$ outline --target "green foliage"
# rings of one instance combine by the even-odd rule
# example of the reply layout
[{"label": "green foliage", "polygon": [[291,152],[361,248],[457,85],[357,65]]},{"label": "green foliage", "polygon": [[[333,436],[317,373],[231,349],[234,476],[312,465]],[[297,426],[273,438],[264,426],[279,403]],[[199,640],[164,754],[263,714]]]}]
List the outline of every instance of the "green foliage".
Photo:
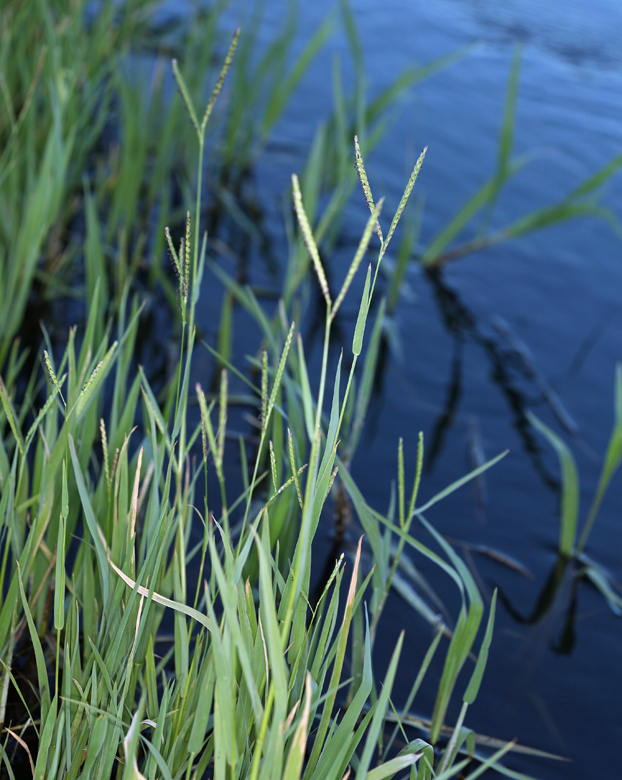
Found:
[{"label": "green foliage", "polygon": [[[522,237],[537,230],[557,225],[578,217],[594,217],[604,220],[617,234],[622,235],[622,227],[612,211],[600,204],[598,198],[600,187],[622,168],[622,154],[618,155],[556,203],[536,210],[520,217],[509,225],[492,231],[488,229],[500,192],[510,181],[532,158],[533,154],[525,154],[516,159],[512,159],[521,57],[521,51],[518,47],[514,56],[509,75],[505,109],[500,130],[496,171],[460,209],[447,225],[442,228],[421,254],[420,261],[426,268],[437,269],[452,261],[502,242]],[[475,237],[466,239],[456,245],[451,246],[479,216],[483,221]]]},{"label": "green foliage", "polygon": [[611,480],[622,461],[622,365],[618,365],[616,370],[614,407],[615,419],[607,450],[605,454],[597,488],[581,534],[577,538],[579,514],[579,497],[580,489],[578,472],[572,452],[563,440],[533,414],[529,414],[530,422],[544,435],[555,450],[560,461],[562,483],[559,551],[561,556],[570,557],[583,554],[598,511]]},{"label": "green foliage", "polygon": [[580,480],[574,457],[565,441],[534,415],[530,413],[529,420],[545,437],[557,453],[561,471],[561,489],[559,557],[545,586],[535,617],[539,618],[547,612],[564,582],[564,576],[569,566],[575,576],[586,577],[603,596],[611,609],[617,615],[622,614],[622,597],[620,593],[620,585],[606,569],[585,554],[585,549],[598,512],[609,485],[622,460],[622,365],[618,364],[616,371],[614,397],[614,423],[603,462],[597,488],[581,532],[578,532],[580,511]]},{"label": "green foliage", "polygon": [[[274,419],[285,414],[277,402],[282,392],[288,398],[288,424],[293,425],[295,404],[307,404],[314,427],[309,437],[302,413],[288,435],[289,447],[272,447],[277,491],[261,495],[257,467],[241,504],[247,508],[237,531],[227,531],[234,504],[211,502],[203,520],[202,571],[194,607],[189,606],[185,567],[199,550],[189,545],[198,471],[187,480],[184,476],[198,430],[182,435],[188,419],[187,379],[194,340],[189,340],[180,399],[170,424],[164,416],[178,390],[171,385],[168,399],[159,405],[144,374],[127,383],[121,368],[132,348],[138,319],[135,314],[115,346],[88,344],[77,361],[71,339],[59,366],[69,368],[60,378],[49,355],[50,398],[67,398],[68,404],[47,404],[34,437],[36,452],[33,469],[9,425],[3,437],[9,471],[3,472],[2,535],[9,551],[3,573],[9,593],[0,612],[0,642],[3,664],[2,691],[5,698],[13,659],[25,618],[36,661],[41,726],[38,755],[32,757],[35,777],[110,777],[116,758],[122,757],[123,777],[200,777],[210,764],[215,778],[238,773],[252,777],[342,777],[352,762],[361,776],[390,777],[429,754],[414,747],[371,768],[381,739],[400,653],[398,643],[378,699],[372,702],[371,631],[363,632],[361,681],[344,715],[338,716],[351,626],[371,586],[372,603],[378,603],[372,577],[360,578],[362,539],[353,566],[338,561],[318,603],[309,604],[313,536],[332,485],[343,405],[338,366],[328,427],[324,427],[321,405],[307,392],[290,392],[299,386],[292,344],[293,328],[273,335],[280,355],[272,370],[264,361],[262,442],[275,432]],[[225,497],[224,441],[228,390],[224,371],[219,398],[218,429],[214,430],[206,397],[199,391],[205,467],[213,461]],[[272,527],[279,503],[292,499],[300,523],[292,559],[282,577],[275,555],[280,539]],[[442,566],[474,598],[468,572],[451,551]],[[175,614],[175,637],[162,657],[155,654],[164,614]],[[55,640],[44,646],[39,638],[49,630],[45,602],[53,596]],[[24,488],[31,499],[32,524],[24,524],[17,496]],[[104,403],[106,382],[112,383],[119,409],[116,422]],[[145,424],[131,432],[140,389]],[[295,469],[295,451],[307,452],[307,474]],[[406,531],[412,516],[397,530],[408,543],[423,549]],[[349,583],[342,616],[339,604],[346,567]],[[256,575],[248,575],[251,554],[257,557]],[[463,762],[445,759],[456,772]],[[304,480],[296,494],[293,475]],[[2,761],[10,763],[10,755],[0,747]],[[483,660],[473,673],[480,679]],[[19,411],[11,412],[16,430]],[[6,410],[15,405],[7,393]],[[487,653],[490,630],[483,643]],[[73,555],[67,555],[73,537]]]},{"label": "green foliage", "polygon": [[[0,65],[6,113],[0,121],[0,161],[0,285],[11,304],[0,311],[0,584],[6,597],[0,607],[0,719],[11,738],[0,743],[0,758],[10,776],[14,744],[25,744],[34,778],[225,778],[342,778],[349,772],[377,780],[409,771],[412,778],[456,777],[475,755],[480,762],[472,777],[494,768],[511,743],[486,758],[476,753],[477,737],[463,725],[468,707],[477,696],[491,645],[496,596],[477,653],[473,656],[486,610],[466,564],[424,518],[428,508],[498,461],[497,457],[418,506],[423,459],[421,434],[411,490],[407,496],[403,442],[397,445],[397,508],[383,514],[370,506],[348,470],[363,431],[387,308],[383,299],[367,327],[380,267],[412,193],[427,150],[423,150],[383,237],[382,202],[373,198],[363,159],[384,131],[383,110],[405,89],[465,52],[399,74],[382,94],[366,102],[363,53],[348,0],[338,4],[356,74],[353,96],[344,95],[338,62],[333,70],[335,113],[316,135],[304,173],[291,179],[299,236],[294,230],[278,311],[268,314],[252,291],[207,261],[207,240],[201,226],[206,127],[226,78],[232,86],[220,147],[220,185],[238,182],[248,171],[336,19],[329,16],[291,64],[296,5],[291,2],[283,30],[258,61],[254,45],[263,3],[254,5],[249,35],[235,33],[219,71],[212,73],[222,1],[203,15],[202,24],[185,32],[172,70],[185,110],[167,95],[160,72],[148,97],[127,77],[125,55],[137,43],[148,0],[108,3],[88,22],[86,3],[35,2],[36,25],[21,3],[10,0],[3,20]],[[151,282],[160,281],[179,303],[181,332],[176,378],[158,393],[134,360],[142,304],[130,292],[132,279],[148,254]],[[23,376],[24,359],[16,342],[33,282],[42,281],[52,294],[64,294],[83,255],[87,321],[79,339],[72,328],[63,351],[49,343],[30,380]],[[410,605],[436,629],[390,739],[388,724],[395,719],[392,691],[404,640],[400,637],[382,682],[375,679],[371,655],[391,588],[407,593]],[[312,586],[313,541],[330,502],[348,499],[365,533],[352,560],[339,559],[316,599]],[[206,267],[225,287],[219,344],[220,383],[212,395],[195,382],[196,308]],[[339,288],[332,291],[322,258],[331,247],[358,174],[371,213]],[[177,243],[163,222],[171,216],[169,183],[194,137],[199,148],[193,222],[187,209],[183,238]],[[312,264],[326,306],[321,367],[308,366],[300,333],[301,287]],[[455,625],[449,626],[432,608],[439,601],[431,589],[420,598],[407,553],[422,555],[455,583],[461,602]],[[244,382],[257,418],[257,442],[239,441],[242,491],[232,494],[232,448],[227,436],[236,383]],[[329,350],[336,316],[362,264],[368,266],[347,362]],[[392,745],[424,681],[437,688],[436,703],[424,735],[397,754]],[[519,79],[515,60],[496,175],[476,203],[491,209],[510,172],[514,100]],[[622,380],[618,375],[616,425],[592,510],[576,550],[582,551],[604,491],[621,458]],[[259,357],[236,367],[231,353],[234,303],[257,325]],[[97,151],[110,107],[115,104],[121,131],[117,150]],[[394,306],[415,234],[410,228],[400,248],[388,308]],[[13,674],[18,652],[31,655],[33,672],[26,685]],[[461,693],[463,709],[445,745],[447,706]],[[84,215],[83,247],[64,239],[77,211]],[[575,544],[574,503],[566,500],[564,550]],[[175,293],[159,265],[167,246],[179,281]],[[464,222],[464,213],[436,244],[434,262]],[[432,535],[440,553],[421,543],[413,529],[415,519]],[[429,681],[429,668],[437,653],[445,653],[441,680]],[[613,165],[575,193],[579,201],[615,169]],[[23,705],[20,723],[7,708],[12,687]],[[196,110],[208,73],[213,87],[202,116]],[[609,586],[596,566],[588,574],[604,590]],[[460,673],[467,668],[470,680],[462,692]],[[375,264],[367,262],[378,235]],[[331,192],[320,215],[321,192]]]},{"label": "green foliage", "polygon": [[3,216],[0,226],[0,284],[6,301],[12,302],[0,310],[0,367],[4,364],[12,341],[21,326],[31,287],[36,277],[53,287],[52,276],[58,276],[70,263],[73,247],[62,247],[61,237],[65,234],[76,209],[75,196],[82,188],[82,176],[89,157],[102,132],[112,99],[112,82],[121,54],[135,36],[146,4],[145,0],[133,0],[126,5],[116,24],[111,24],[116,6],[111,2],[104,3],[100,13],[89,24],[85,2],[71,3],[37,1],[26,4],[13,0],[4,3],[0,41],[0,70],[4,108],[0,120],[0,200]]}]

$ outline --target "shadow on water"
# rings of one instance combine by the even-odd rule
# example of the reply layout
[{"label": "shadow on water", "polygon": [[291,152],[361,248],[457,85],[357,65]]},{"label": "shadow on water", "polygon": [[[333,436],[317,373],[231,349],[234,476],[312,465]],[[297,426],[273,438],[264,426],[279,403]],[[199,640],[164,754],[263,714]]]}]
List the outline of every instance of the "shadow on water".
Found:
[{"label": "shadow on water", "polygon": [[[506,401],[512,423],[532,464],[534,470],[549,490],[559,491],[560,480],[552,474],[543,461],[545,449],[541,446],[527,416],[529,410],[539,406],[548,406],[569,434],[577,438],[579,430],[554,390],[536,366],[526,345],[519,341],[500,316],[482,320],[465,303],[457,290],[445,280],[442,271],[426,271],[425,276],[429,284],[444,327],[453,340],[452,356],[442,404],[436,406],[425,404],[434,411],[435,415],[426,449],[426,470],[431,473],[445,448],[447,436],[455,425],[463,416],[459,411],[462,396],[465,346],[470,343],[480,347],[489,364],[489,379]],[[382,337],[373,392],[378,400],[384,395],[385,376],[391,362],[393,347],[386,333]]]},{"label": "shadow on water", "polygon": [[[500,586],[498,586],[499,598],[508,613],[516,623],[524,625],[536,625],[548,620],[553,625],[559,615],[563,614],[563,626],[557,640],[550,643],[551,650],[560,655],[569,655],[576,644],[575,623],[577,611],[579,581],[581,577],[581,571],[576,563],[560,555],[555,562],[541,590],[531,613],[525,615],[515,608],[511,600]],[[555,627],[551,625],[550,630],[554,633]]]},{"label": "shadow on water", "polygon": [[464,345],[469,342],[480,347],[490,366],[489,377],[505,399],[515,428],[535,471],[549,489],[559,490],[559,480],[550,473],[544,463],[543,451],[527,418],[527,411],[535,406],[547,405],[571,435],[577,435],[578,429],[555,392],[536,367],[526,346],[514,336],[505,322],[498,317],[482,321],[462,300],[459,293],[445,281],[441,272],[427,272],[427,276],[445,328],[454,340],[451,370],[446,387],[444,404],[433,425],[431,439],[428,449],[427,468],[432,471],[436,460],[442,451],[445,437],[455,420],[461,394]]}]

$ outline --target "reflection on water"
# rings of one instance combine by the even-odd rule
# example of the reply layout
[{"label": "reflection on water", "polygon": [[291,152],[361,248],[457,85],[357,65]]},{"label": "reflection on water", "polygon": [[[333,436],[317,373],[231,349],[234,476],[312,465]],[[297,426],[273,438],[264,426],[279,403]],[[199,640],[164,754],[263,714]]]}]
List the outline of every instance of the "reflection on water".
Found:
[{"label": "reflection on water", "polygon": [[463,367],[463,346],[465,341],[469,340],[481,347],[489,363],[489,379],[505,397],[514,426],[522,441],[524,450],[531,460],[534,469],[548,486],[555,489],[559,489],[559,480],[552,475],[543,461],[542,449],[526,416],[527,409],[546,404],[569,434],[578,435],[578,427],[547,380],[536,366],[526,345],[517,339],[505,321],[498,316],[483,324],[464,303],[458,293],[443,280],[442,274],[434,273],[428,275],[445,327],[454,340],[454,346],[450,374],[447,384],[445,403],[434,424],[432,434],[428,441],[427,467],[430,472],[442,448],[443,438],[453,422],[459,405]]}]

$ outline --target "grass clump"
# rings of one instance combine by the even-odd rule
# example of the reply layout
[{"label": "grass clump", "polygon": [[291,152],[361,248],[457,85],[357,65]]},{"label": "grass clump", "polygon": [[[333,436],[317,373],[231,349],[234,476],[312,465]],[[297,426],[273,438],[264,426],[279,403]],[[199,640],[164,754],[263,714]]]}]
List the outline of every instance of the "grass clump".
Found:
[{"label": "grass clump", "polygon": [[[220,140],[216,198],[238,227],[244,225],[243,183],[300,78],[330,32],[332,17],[321,25],[282,80],[295,30],[293,3],[282,32],[262,59],[256,60],[253,35],[233,37],[203,115],[195,107],[215,50],[221,2],[207,14],[206,35],[189,32],[171,69],[186,111],[171,110],[160,69],[149,101],[125,78],[123,54],[135,39],[148,3],[138,0],[119,10],[109,1],[90,22],[84,4],[37,3],[43,26],[30,28],[19,3],[9,3],[10,24],[2,29],[0,76],[7,113],[0,126],[6,150],[0,157],[0,199],[11,206],[1,225],[0,285],[15,304],[0,313],[0,725],[0,766],[7,777],[18,777],[22,761],[35,778],[322,778],[407,776],[423,780],[494,771],[516,777],[498,761],[516,745],[496,742],[496,754],[485,754],[485,741],[465,726],[468,709],[478,695],[492,641],[497,594],[487,611],[468,567],[426,520],[427,509],[496,462],[497,457],[422,505],[418,503],[424,448],[420,434],[411,491],[407,491],[404,442],[397,442],[396,498],[385,515],[369,505],[349,470],[364,428],[386,315],[394,308],[418,231],[407,225],[398,249],[388,299],[372,307],[380,269],[423,166],[426,149],[419,157],[390,223],[384,224],[385,201],[374,199],[363,159],[383,133],[382,111],[402,90],[458,55],[403,73],[372,103],[366,100],[362,49],[347,0],[339,6],[355,71],[354,95],[345,97],[337,60],[333,69],[334,112],[316,134],[305,170],[292,176],[293,226],[281,297],[268,311],[252,289],[211,262],[205,230],[206,127],[230,67],[233,90]],[[418,258],[431,270],[482,247],[579,215],[610,217],[593,198],[597,189],[622,163],[618,157],[560,203],[490,234],[486,229],[502,187],[525,161],[511,159],[519,60],[513,64],[495,174]],[[564,486],[558,562],[541,601],[549,606],[569,567],[589,577],[618,611],[622,605],[607,572],[585,556],[585,546],[604,493],[621,458],[622,378],[616,377],[616,422],[594,503],[578,536],[578,474],[568,447],[536,418],[530,418],[560,453]],[[72,328],[62,350],[46,333],[41,365],[26,377],[24,352],[16,341],[33,284],[58,294],[52,275],[71,264],[84,253],[84,300],[88,305],[84,334]],[[147,259],[150,282],[160,281],[179,306],[181,329],[173,381],[159,389],[135,362],[142,305],[131,290]],[[411,670],[411,685],[397,713],[392,691],[404,645],[400,636],[381,681],[371,660],[389,593],[399,589],[432,629],[429,650]],[[212,270],[225,289],[218,345],[205,345],[220,363],[217,386],[197,374],[197,307],[205,273]],[[317,582],[314,541],[333,502],[358,521],[365,536]],[[347,201],[358,180],[371,213],[339,287],[326,267]],[[424,599],[415,592],[409,555],[422,555],[455,583],[460,604],[454,622],[437,614],[433,592]],[[314,273],[325,312],[320,363],[308,363],[302,336],[303,282]],[[170,184],[179,175],[180,149],[196,137],[198,152],[194,213],[173,207]],[[348,351],[338,356],[331,351],[336,319],[362,265],[365,279]],[[258,334],[258,352],[241,368],[231,356],[233,304],[244,311]],[[121,118],[117,149],[100,154],[107,112],[115,105]],[[423,682],[437,694],[429,721],[410,714]],[[242,403],[255,418],[255,438],[235,436],[231,422]],[[481,235],[451,248],[476,213],[484,216]],[[175,291],[160,264],[167,248],[178,280]],[[145,145],[141,125],[155,125],[154,152]],[[64,240],[81,219],[83,246]],[[432,661],[444,653],[440,680],[429,680]],[[421,542],[414,520],[436,544],[437,552]],[[462,700],[455,724],[446,722],[455,700]],[[36,43],[43,53],[35,62],[29,55]]]},{"label": "grass clump", "polygon": [[[197,193],[195,236],[189,215],[179,251],[170,235],[166,238],[178,274],[182,333],[177,376],[160,398],[134,360],[141,305],[123,288],[113,342],[96,280],[81,341],[73,329],[60,359],[50,345],[43,355],[48,391],[36,375],[22,400],[14,392],[21,360],[16,348],[10,354],[0,396],[0,577],[4,597],[0,613],[0,720],[4,725],[0,761],[7,776],[16,778],[18,755],[37,778],[298,778],[389,777],[446,778],[456,776],[475,759],[473,778],[494,767],[513,744],[502,745],[492,756],[482,757],[476,735],[464,726],[467,709],[477,696],[491,643],[495,608],[494,599],[478,646],[485,605],[465,564],[425,520],[426,509],[466,481],[462,479],[422,506],[416,505],[424,450],[421,436],[412,491],[407,505],[403,445],[398,446],[398,518],[372,510],[348,471],[365,418],[383,313],[381,305],[366,349],[366,327],[379,267],[422,165],[420,157],[384,241],[380,227],[382,200],[375,206],[369,190],[370,216],[337,296],[330,291],[300,182],[293,176],[293,199],[300,232],[293,259],[309,253],[325,303],[325,334],[318,383],[312,379],[299,330],[290,313],[299,307],[295,297],[283,299],[271,320],[250,290],[219,273],[231,295],[254,317],[263,339],[257,387],[223,355],[219,390],[213,397],[195,385],[199,415],[192,406],[193,357],[196,351],[195,311],[206,262],[206,240],[199,241],[200,186]],[[461,606],[453,629],[422,608],[435,629],[430,648],[418,668],[394,733],[388,737],[388,716],[393,712],[392,691],[404,640],[400,636],[382,682],[373,675],[372,652],[382,611],[405,548],[434,562],[457,586]],[[345,490],[365,531],[352,560],[339,559],[314,596],[313,542],[331,494]],[[335,364],[329,350],[332,323],[368,250],[375,230],[381,241],[375,268],[368,267],[352,342],[352,357],[345,390],[341,389],[342,357]],[[227,428],[232,400],[232,378],[250,384],[260,434],[255,446],[240,440],[242,492],[231,496]],[[445,634],[450,637],[432,719],[424,739],[406,736],[407,714]],[[174,71],[203,153],[205,126],[237,42],[236,36],[201,124],[179,67]],[[460,671],[468,669],[459,718],[445,740],[448,704],[461,687]],[[411,527],[416,516],[441,549],[437,554],[417,539]],[[21,676],[17,656],[28,657],[32,673]],[[360,177],[367,178],[358,142],[355,154]],[[372,551],[373,568],[363,564],[364,543]],[[364,366],[357,391],[355,375],[359,356]],[[398,732],[406,745],[400,751],[395,742]]]}]

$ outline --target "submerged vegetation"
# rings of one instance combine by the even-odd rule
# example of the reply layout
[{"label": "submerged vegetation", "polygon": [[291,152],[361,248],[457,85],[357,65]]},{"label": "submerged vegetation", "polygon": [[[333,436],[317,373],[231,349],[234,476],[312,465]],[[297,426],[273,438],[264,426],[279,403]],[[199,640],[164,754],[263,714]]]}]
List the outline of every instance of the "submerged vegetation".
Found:
[{"label": "submerged vegetation", "polygon": [[[521,778],[500,761],[510,750],[546,754],[477,735],[465,725],[468,708],[477,697],[493,636],[496,593],[487,611],[470,569],[426,519],[426,510],[501,459],[490,460],[422,505],[418,501],[425,448],[421,434],[409,492],[403,442],[397,442],[396,497],[386,515],[371,507],[349,471],[366,419],[386,315],[395,303],[416,236],[406,230],[386,299],[377,304],[381,263],[407,205],[426,155],[422,151],[390,223],[368,180],[364,160],[384,130],[384,111],[403,90],[460,55],[399,74],[382,95],[368,103],[361,46],[347,1],[340,8],[355,67],[354,95],[346,99],[336,66],[334,115],[317,132],[305,171],[291,180],[295,223],[279,301],[265,301],[238,275],[229,275],[210,259],[211,231],[234,229],[251,240],[256,231],[246,213],[252,166],[305,70],[330,33],[333,18],[322,23],[283,78],[296,26],[292,4],[281,36],[259,57],[252,17],[248,35],[237,33],[214,73],[224,1],[203,12],[200,22],[172,35],[145,28],[150,2],[104,3],[95,15],[81,1],[74,4],[36,2],[37,25],[21,2],[9,2],[1,27],[0,82],[5,108],[0,124],[0,290],[0,571],[0,777],[73,778],[336,778],[418,778],[478,777],[489,770]],[[374,674],[372,655],[388,594],[397,584],[432,630],[429,650],[410,668],[410,687],[397,710],[391,695],[404,642],[401,635],[382,678]],[[621,456],[622,380],[618,375],[615,429],[596,498],[580,539],[576,542],[576,469],[564,444],[534,419],[561,455],[565,477],[560,554],[581,566],[614,606],[622,607],[603,571],[584,557],[584,546],[603,494]],[[431,268],[501,238],[498,232],[446,250],[479,209],[491,213],[500,189],[519,164],[509,161],[519,59],[513,68],[496,174],[419,258]],[[171,375],[158,382],[136,360],[148,296],[160,295],[181,312]],[[320,577],[313,561],[315,536],[334,504],[357,518],[365,534]],[[325,264],[358,179],[371,212],[340,286]],[[619,159],[554,207],[505,230],[503,239],[585,212],[610,217],[589,196],[621,163]],[[439,614],[433,591],[418,597],[410,556],[421,555],[455,583],[459,607],[454,620]],[[74,297],[85,320],[79,328],[26,336],[29,308],[37,297],[53,309]],[[224,287],[218,345],[199,344],[196,312],[207,276],[213,272]],[[301,334],[310,278],[320,289],[324,327],[320,363],[308,359]],[[247,367],[240,367],[232,349],[232,307],[244,312],[258,337]],[[356,322],[341,356],[331,339],[343,300],[360,294]],[[131,78],[129,62],[147,52],[156,66],[148,94]],[[410,711],[423,684],[437,692],[430,720],[413,718]],[[219,373],[213,385],[197,368],[201,356],[216,355]],[[218,114],[216,101],[230,69],[227,110]],[[206,73],[215,85],[202,115],[195,109],[206,89]],[[242,413],[252,420],[252,436],[234,431]],[[436,656],[444,658],[439,680],[429,680]],[[447,723],[451,701],[462,701],[455,723]],[[414,533],[417,519],[435,551]],[[196,178],[186,173],[199,145]],[[162,261],[169,253],[177,282]]]}]

